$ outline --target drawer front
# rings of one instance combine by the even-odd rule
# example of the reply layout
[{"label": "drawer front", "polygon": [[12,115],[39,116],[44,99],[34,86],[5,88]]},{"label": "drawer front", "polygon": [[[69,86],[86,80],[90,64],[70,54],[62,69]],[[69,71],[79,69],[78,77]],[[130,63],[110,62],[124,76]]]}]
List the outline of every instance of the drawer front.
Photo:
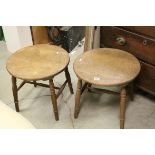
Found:
[{"label": "drawer front", "polygon": [[101,47],[105,47],[104,46],[108,47],[121,49],[127,51],[131,53],[141,60],[152,64],[155,65],[155,40],[148,38],[145,37],[141,35],[138,35],[134,33],[127,31],[117,27],[109,27],[111,26],[103,27],[105,26],[101,27],[101,37],[100,41]]},{"label": "drawer front", "polygon": [[136,80],[136,82],[135,82],[137,86],[144,90],[153,94],[155,94],[155,67],[149,64],[142,62],[141,63],[141,71],[139,75]]},{"label": "drawer front", "polygon": [[122,28],[129,31],[142,35],[147,36],[153,38],[155,38],[155,26],[119,26]]}]

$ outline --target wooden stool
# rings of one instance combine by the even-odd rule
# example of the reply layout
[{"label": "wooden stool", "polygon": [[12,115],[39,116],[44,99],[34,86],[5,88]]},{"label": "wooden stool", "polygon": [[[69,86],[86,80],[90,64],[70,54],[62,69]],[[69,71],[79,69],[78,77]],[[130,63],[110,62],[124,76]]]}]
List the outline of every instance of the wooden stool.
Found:
[{"label": "wooden stool", "polygon": [[[120,100],[120,128],[124,128],[125,113],[126,97],[127,93],[126,89],[129,85],[136,77],[139,74],[140,70],[140,64],[138,60],[132,55],[124,51],[116,49],[108,48],[101,48],[97,49],[94,49],[86,52],[77,58],[74,63],[74,70],[78,78],[77,89],[75,99],[75,110],[74,117],[77,118],[79,113],[80,107],[80,99],[81,95],[85,89],[86,87],[89,91],[94,92],[101,93],[120,94],[121,99]],[[102,89],[93,88],[92,85],[105,86],[120,86],[121,90],[120,93]],[[131,99],[133,95],[132,93],[132,89],[130,86],[130,92]],[[82,86],[82,80],[86,82]]]},{"label": "wooden stool", "polygon": [[[8,59],[6,67],[7,67],[8,72],[12,75],[12,87],[16,111],[19,112],[18,97],[18,92],[22,86],[26,83],[34,84],[35,88],[37,85],[49,88],[50,88],[51,94],[51,98],[56,121],[60,119],[59,118],[57,106],[57,99],[65,87],[66,84],[69,83],[68,84],[71,94],[73,94],[73,89],[72,87],[70,75],[68,71],[69,57],[68,53],[63,49],[59,47],[51,45],[45,44],[37,44],[39,45],[30,46],[22,49],[18,51],[11,55],[12,56]],[[66,80],[63,85],[59,88],[60,87],[55,87],[53,81],[54,76],[62,72],[63,71],[65,71]],[[35,82],[38,80],[49,80],[49,85],[41,83]],[[16,78],[24,80],[23,81],[17,88],[16,79]],[[55,94],[55,89],[59,89],[57,94]]]}]

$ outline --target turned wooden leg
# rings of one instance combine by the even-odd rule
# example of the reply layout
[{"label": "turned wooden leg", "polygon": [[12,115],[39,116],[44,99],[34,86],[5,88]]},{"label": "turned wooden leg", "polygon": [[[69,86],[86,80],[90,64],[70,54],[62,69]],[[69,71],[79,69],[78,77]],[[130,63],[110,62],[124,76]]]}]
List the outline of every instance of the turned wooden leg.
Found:
[{"label": "turned wooden leg", "polygon": [[124,87],[120,89],[122,90],[121,91],[120,96],[121,96],[120,103],[120,129],[124,129],[125,113],[126,99],[126,88]]},{"label": "turned wooden leg", "polygon": [[49,81],[49,85],[51,93],[51,98],[53,106],[54,116],[55,114],[55,119],[56,121],[59,120],[58,110],[57,105],[57,101],[54,87],[53,79],[50,79]]},{"label": "turned wooden leg", "polygon": [[18,92],[17,88],[16,79],[13,75],[12,77],[12,88],[14,100],[16,112],[19,112],[18,97]]},{"label": "turned wooden leg", "polygon": [[34,82],[34,87],[37,87],[37,85],[36,81],[32,81]]},{"label": "turned wooden leg", "polygon": [[[91,88],[92,84],[88,83],[88,87]],[[89,88],[88,91],[89,92],[90,92]]]},{"label": "turned wooden leg", "polygon": [[70,75],[68,70],[68,66],[65,70],[65,74],[67,81],[68,79],[68,84],[70,91],[71,94],[75,93],[73,91]]},{"label": "turned wooden leg", "polygon": [[80,100],[81,94],[82,80],[80,79],[78,79],[77,88],[75,99],[75,105],[74,114],[74,118],[77,118],[79,113],[80,107]]},{"label": "turned wooden leg", "polygon": [[128,86],[128,91],[129,97],[131,100],[132,102],[134,99],[134,85],[132,81]]}]

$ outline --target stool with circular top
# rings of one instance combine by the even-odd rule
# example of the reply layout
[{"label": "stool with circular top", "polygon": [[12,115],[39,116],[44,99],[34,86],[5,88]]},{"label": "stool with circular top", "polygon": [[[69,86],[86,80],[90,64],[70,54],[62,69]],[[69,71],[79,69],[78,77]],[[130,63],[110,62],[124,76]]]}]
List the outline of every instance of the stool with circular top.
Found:
[{"label": "stool with circular top", "polygon": [[[19,112],[18,97],[18,92],[22,86],[26,83],[28,83],[32,84],[36,87],[37,86],[41,86],[45,87],[50,88],[51,94],[51,98],[53,106],[56,121],[60,119],[59,118],[57,104],[57,99],[65,87],[66,84],[69,83],[68,84],[71,94],[73,94],[73,89],[72,87],[70,75],[68,69],[69,60],[69,56],[67,52],[63,49],[57,46],[46,44],[37,44],[39,45],[30,46],[19,50],[10,56],[7,62],[6,67],[8,71],[12,76],[12,87],[16,111]],[[60,87],[55,87],[53,82],[53,78],[58,74],[62,72],[63,71],[65,71],[66,80],[62,86]],[[37,82],[39,80],[49,80],[49,85]],[[17,87],[16,80],[16,79],[20,79],[24,81]],[[54,89],[58,89],[58,93],[56,94]]]},{"label": "stool with circular top", "polygon": [[[77,89],[75,99],[75,106],[74,117],[77,118],[80,110],[80,101],[81,95],[85,89],[86,87],[90,92],[103,93],[116,94],[120,94],[121,99],[120,100],[120,128],[124,128],[125,114],[125,108],[127,92],[127,86],[129,89],[131,100],[133,98],[132,85],[131,86],[132,81],[136,78],[140,71],[140,64],[136,57],[135,57],[129,53],[121,50],[109,48],[97,48],[99,49],[95,49],[88,51],[81,55],[75,60],[74,65],[74,70],[78,78]],[[101,86],[118,86],[122,89],[121,90],[120,92],[116,92],[108,90],[101,89],[95,88],[94,89],[92,85]],[[84,85],[81,81],[85,81]]]}]

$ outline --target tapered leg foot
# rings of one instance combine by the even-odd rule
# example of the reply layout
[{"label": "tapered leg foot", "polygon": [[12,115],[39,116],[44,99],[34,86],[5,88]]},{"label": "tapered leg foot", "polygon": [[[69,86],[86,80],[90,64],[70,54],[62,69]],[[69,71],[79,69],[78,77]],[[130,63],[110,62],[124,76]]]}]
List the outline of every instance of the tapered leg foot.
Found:
[{"label": "tapered leg foot", "polygon": [[124,86],[121,90],[120,97],[121,95],[120,106],[120,129],[124,129],[125,116],[125,112],[126,100],[126,89]]},{"label": "tapered leg foot", "polygon": [[68,79],[68,84],[70,91],[71,94],[74,94],[71,81],[70,75],[68,70],[68,66],[65,70],[65,74],[67,81]]},{"label": "tapered leg foot", "polygon": [[18,97],[18,92],[17,88],[16,79],[13,75],[12,77],[12,88],[14,100],[16,112],[19,112]]},{"label": "tapered leg foot", "polygon": [[82,80],[78,79],[77,88],[75,99],[75,103],[74,114],[74,118],[77,118],[80,110],[80,104],[81,90],[82,84]]},{"label": "tapered leg foot", "polygon": [[58,121],[59,119],[59,117],[57,105],[57,101],[54,87],[53,79],[50,79],[49,81],[49,85],[51,93],[51,97],[53,108],[54,113],[55,117],[55,120]]}]

